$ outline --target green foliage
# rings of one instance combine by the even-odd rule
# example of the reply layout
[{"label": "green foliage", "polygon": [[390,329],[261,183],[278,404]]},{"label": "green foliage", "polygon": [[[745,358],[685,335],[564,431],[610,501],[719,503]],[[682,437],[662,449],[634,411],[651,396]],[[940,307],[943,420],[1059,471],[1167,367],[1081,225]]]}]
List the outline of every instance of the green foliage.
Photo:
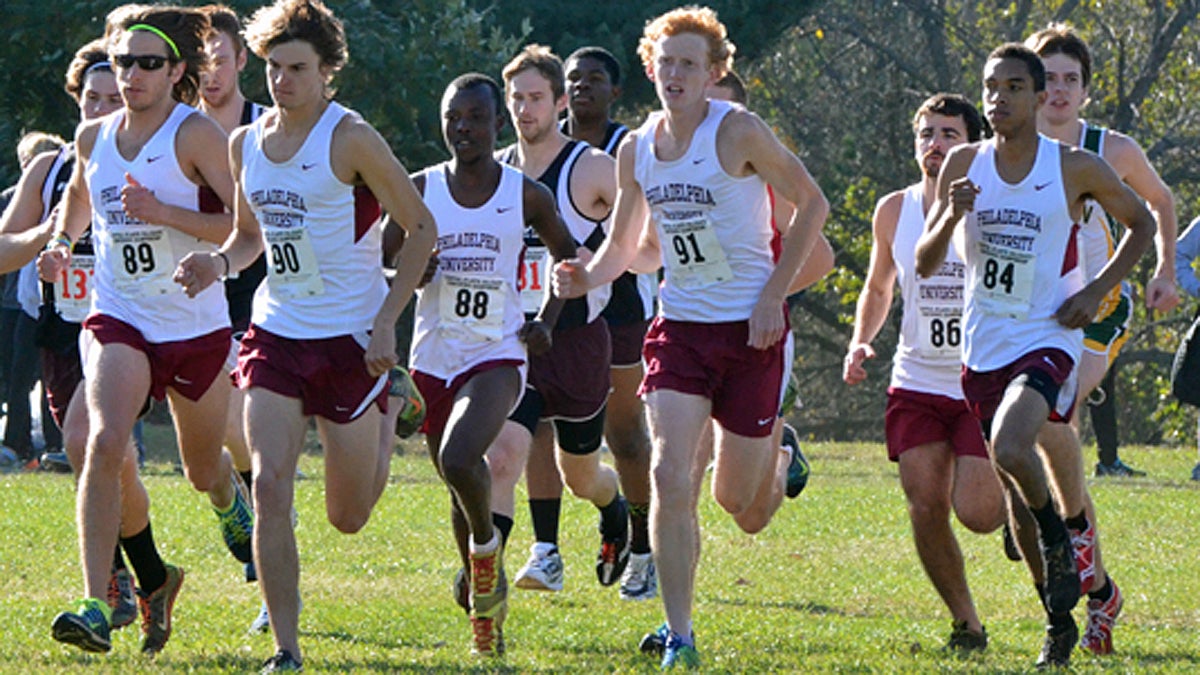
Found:
[{"label": "green foliage", "polygon": [[[335,80],[339,100],[362,113],[385,137],[404,164],[414,170],[448,157],[441,140],[439,107],[442,90],[455,76],[473,70],[498,76],[501,65],[520,47],[523,30],[518,20],[512,34],[500,28],[490,9],[475,9],[465,0],[413,0],[409,2],[354,0],[328,3],[346,26],[351,61]],[[23,130],[47,130],[69,138],[78,120],[78,111],[62,88],[64,72],[77,46],[102,34],[107,5],[90,2],[32,2],[22,0],[8,3],[0,19],[0,26],[8,39],[0,45],[0,91],[4,92],[3,114],[0,118],[0,147],[9,148],[0,162],[0,182],[6,185],[16,181],[15,144]],[[253,56],[243,75],[243,91],[253,100],[269,103],[261,62]],[[244,17],[264,3],[259,0],[236,0],[226,3]]]},{"label": "green foliage", "polygon": [[[964,659],[941,650],[950,631],[950,617],[917,561],[895,467],[878,444],[806,444],[813,471],[809,487],[798,500],[786,502],[763,534],[743,535],[705,490],[699,500],[703,547],[696,590],[695,628],[706,672],[978,673],[1030,671],[1041,644],[1043,615],[1023,564],[1005,560],[999,534],[975,536],[954,522],[977,609],[991,636],[986,654]],[[596,509],[578,499],[564,499],[561,543],[567,587],[556,595],[512,589],[506,631],[508,654],[501,662],[480,661],[468,653],[469,623],[450,597],[450,582],[459,564],[450,535],[447,494],[419,443],[409,443],[408,454],[393,460],[390,482],[364,531],[354,536],[339,535],[325,520],[322,458],[306,453],[299,466],[309,478],[296,483],[302,598],[300,639],[307,673],[551,672],[558,673],[652,672],[656,664],[635,650],[638,639],[662,621],[661,601],[625,602],[595,583]],[[138,624],[116,632],[111,654],[89,655],[51,641],[49,622],[81,593],[75,538],[73,484],[70,476],[14,475],[0,477],[0,527],[0,611],[6,619],[0,673],[253,673],[273,651],[271,637],[244,633],[260,604],[257,586],[242,582],[241,567],[224,551],[208,501],[174,473],[169,460],[158,452],[145,473],[157,542],[165,560],[187,568],[186,581],[175,608],[173,634],[164,652],[151,661],[138,654]],[[1071,660],[1074,672],[1194,672],[1200,661],[1195,645],[1200,578],[1193,553],[1200,545],[1200,501],[1187,477],[1195,455],[1159,449],[1130,449],[1130,460],[1151,472],[1151,479],[1092,481],[1091,491],[1101,518],[1106,563],[1126,594],[1125,611],[1115,630],[1116,654],[1099,659],[1077,650]],[[509,576],[522,564],[532,538],[521,492],[506,562]],[[149,426],[150,447],[161,450],[169,427]]]},{"label": "green foliage", "polygon": [[[749,68],[752,106],[789,138],[833,206],[825,232],[837,251],[838,271],[802,301],[807,314],[796,317],[800,352],[809,371],[806,407],[799,420],[801,431],[824,438],[882,438],[882,424],[868,423],[880,409],[895,343],[894,331],[886,330],[874,343],[879,358],[868,365],[869,381],[850,391],[840,382],[840,360],[849,338],[854,306],[868,265],[871,236],[871,201],[917,180],[909,121],[920,101],[936,91],[956,91],[977,99],[983,62],[993,47],[1005,41],[1020,40],[1053,20],[1069,20],[1089,41],[1094,57],[1094,77],[1086,117],[1134,136],[1175,192],[1181,230],[1200,205],[1200,120],[1196,115],[1200,73],[1195,66],[1200,44],[1195,25],[1200,1],[1131,3],[1022,1],[997,3],[921,0],[906,2],[871,1],[861,2],[830,1],[791,27]],[[1117,402],[1126,442],[1159,442],[1159,427],[1179,428],[1186,422],[1160,393],[1165,371],[1162,356],[1175,348],[1180,324],[1174,320],[1152,325],[1140,296],[1135,302],[1134,333],[1123,357]],[[1146,256],[1132,277],[1138,296],[1154,268],[1154,256]]]}]

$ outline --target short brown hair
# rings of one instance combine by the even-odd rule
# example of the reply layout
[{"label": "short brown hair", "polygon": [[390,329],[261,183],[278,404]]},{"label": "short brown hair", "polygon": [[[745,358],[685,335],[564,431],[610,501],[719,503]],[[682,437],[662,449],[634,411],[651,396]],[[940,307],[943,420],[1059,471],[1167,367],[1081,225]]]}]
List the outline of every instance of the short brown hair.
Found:
[{"label": "short brown hair", "polygon": [[921,117],[930,114],[962,118],[967,134],[967,141],[974,142],[980,140],[985,129],[983,119],[975,106],[965,97],[958,94],[938,93],[925,100],[915,113],[912,121],[914,132],[918,130],[917,126]]},{"label": "short brown hair", "polygon": [[17,156],[23,169],[37,156],[43,153],[60,149],[66,143],[63,139],[55,134],[39,131],[32,131],[24,134],[20,139],[17,145]]},{"label": "short brown hair", "polygon": [[733,70],[729,70],[726,74],[714,83],[714,86],[729,89],[732,95],[732,100],[744,106],[749,106],[749,96],[743,79]]},{"label": "short brown hair", "polygon": [[209,17],[213,30],[222,33],[231,39],[236,55],[239,55],[246,50],[246,43],[242,33],[243,28],[237,14],[228,6],[221,4],[210,4],[199,9]]},{"label": "short brown hair", "polygon": [[1092,61],[1089,48],[1086,42],[1070,25],[1065,23],[1055,22],[1027,38],[1024,44],[1043,58],[1057,54],[1065,55],[1074,59],[1080,63],[1083,89],[1089,88],[1092,71]]},{"label": "short brown hair", "polygon": [[138,5],[132,4],[116,8],[107,15],[105,37],[107,46],[111,48],[121,34],[140,24],[152,27],[166,35],[172,43],[167,45],[168,60],[172,65],[181,61],[186,65],[184,75],[174,86],[172,94],[175,99],[193,105],[199,100],[200,73],[207,67],[207,58],[204,51],[204,43],[212,27],[207,16],[197,9],[164,5]]},{"label": "short brown hair", "polygon": [[502,76],[506,85],[517,75],[526,70],[535,70],[549,81],[553,97],[555,101],[565,95],[565,78],[563,61],[548,47],[534,43],[527,46],[502,69]]},{"label": "short brown hair", "polygon": [[343,23],[319,0],[277,0],[274,4],[262,7],[253,14],[245,28],[245,38],[251,50],[259,57],[265,59],[270,50],[281,44],[297,40],[309,43],[317,53],[321,65],[337,72],[347,63],[349,56]]},{"label": "short brown hair", "polygon": [[683,33],[695,33],[705,38],[709,46],[708,56],[711,64],[718,66],[721,75],[732,70],[735,45],[727,39],[727,28],[719,21],[716,12],[709,8],[692,5],[675,9],[647,22],[638,46],[638,52],[644,67],[650,67],[653,63],[656,43],[662,38],[674,36]]},{"label": "short brown hair", "polygon": [[97,38],[80,47],[76,52],[66,71],[64,89],[77,103],[81,98],[87,75],[96,70],[111,72],[112,68],[107,51],[107,45],[105,39]]}]

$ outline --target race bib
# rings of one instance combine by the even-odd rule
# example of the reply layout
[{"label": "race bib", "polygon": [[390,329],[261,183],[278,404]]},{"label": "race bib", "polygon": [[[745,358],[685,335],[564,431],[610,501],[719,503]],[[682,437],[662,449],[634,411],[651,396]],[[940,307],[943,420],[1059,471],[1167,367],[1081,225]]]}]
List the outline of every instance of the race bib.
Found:
[{"label": "race bib", "polygon": [[1035,258],[1033,254],[1000,247],[980,241],[976,243],[979,261],[976,266],[973,287],[975,301],[982,311],[991,314],[1020,319],[1027,317],[1031,304],[1035,273]]},{"label": "race bib", "polygon": [[61,272],[54,284],[55,307],[66,322],[81,323],[90,309],[90,296],[93,283],[95,260],[94,256],[89,254],[74,254],[71,259],[69,267]]},{"label": "race bib", "polygon": [[123,296],[132,298],[163,295],[176,291],[177,287],[172,280],[175,261],[167,230],[161,227],[143,229],[114,231],[110,234],[112,244],[108,257],[116,291]]},{"label": "race bib", "polygon": [[306,228],[300,227],[286,229],[272,228],[264,229],[268,258],[268,269],[271,291],[281,297],[289,297],[293,298],[319,296],[324,293],[324,286],[310,236]]},{"label": "race bib", "polygon": [[933,306],[931,307],[919,307],[918,324],[918,353],[926,357],[939,358],[958,358],[961,352],[962,331],[961,326],[962,307]]},{"label": "race bib", "polygon": [[500,279],[442,275],[439,312],[444,331],[459,339],[474,342],[492,342],[501,340],[503,336],[503,322],[507,291],[505,282]]},{"label": "race bib", "polygon": [[518,285],[523,313],[527,315],[536,315],[540,310],[545,300],[546,288],[549,282],[549,257],[548,248],[529,246],[525,250],[521,264],[520,275],[518,279]]},{"label": "race bib", "polygon": [[733,279],[733,274],[713,227],[705,216],[677,221],[660,221],[665,241],[662,242],[664,258],[673,284],[684,289],[697,289]]}]

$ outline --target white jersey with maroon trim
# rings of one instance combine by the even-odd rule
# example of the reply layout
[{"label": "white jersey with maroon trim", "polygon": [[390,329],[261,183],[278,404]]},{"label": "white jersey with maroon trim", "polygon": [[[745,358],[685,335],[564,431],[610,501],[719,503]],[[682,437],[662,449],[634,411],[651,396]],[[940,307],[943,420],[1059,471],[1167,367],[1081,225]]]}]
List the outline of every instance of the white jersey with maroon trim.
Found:
[{"label": "white jersey with maroon trim", "polygon": [[958,399],[964,398],[961,386],[963,293],[965,266],[953,248],[949,249],[945,260],[937,272],[927,278],[919,278],[915,269],[915,247],[926,226],[922,184],[918,183],[905,189],[892,244],[891,254],[896,267],[903,308],[899,337],[893,364],[890,387],[938,395]]},{"label": "white jersey with maroon trim", "polygon": [[638,132],[634,173],[647,201],[662,251],[665,275],[660,294],[660,314],[667,319],[715,323],[748,320],[774,267],[770,245],[772,233],[770,205],[765,182],[757,175],[736,178],[723,171],[717,152],[716,139],[720,123],[735,106],[723,101],[707,101],[708,113],[694,132],[689,149],[675,161],[660,161],[656,156],[655,135],[664,117],[660,111],[652,114]]},{"label": "white jersey with maroon trim", "polygon": [[979,188],[974,207],[956,233],[956,244],[966,257],[964,361],[970,369],[981,372],[998,369],[1037,349],[1057,348],[1078,362],[1082,344],[1082,331],[1063,327],[1054,319],[1054,313],[1065,300],[1082,288],[1083,280],[1078,258],[1075,225],[1069,213],[1061,164],[1061,143],[1039,135],[1036,160],[1030,172],[1017,184],[1006,183],[997,173],[995,141],[982,142],[966,176]]},{"label": "white jersey with maroon trim", "polygon": [[524,321],[518,284],[525,231],[523,173],[502,163],[500,184],[487,202],[476,208],[463,207],[449,193],[445,163],[425,170],[424,201],[438,223],[438,269],[432,281],[419,290],[410,363],[414,369],[447,381],[483,362],[501,360],[526,360],[526,346],[516,337]]},{"label": "white jersey with maroon trim", "polygon": [[178,102],[168,117],[132,160],[125,159],[117,149],[116,136],[125,118],[125,110],[116,111],[104,120],[84,171],[92,204],[92,239],[95,251],[94,285],[92,311],[124,321],[139,330],[148,342],[155,343],[184,340],[204,335],[230,325],[222,286],[216,283],[190,299],[172,277],[180,259],[192,252],[212,252],[217,246],[168,226],[143,222],[125,213],[121,200],[121,190],[126,184],[126,174],[148,189],[164,204],[200,211],[200,188],[184,174],[175,152],[178,129],[189,116],[200,112]]},{"label": "white jersey with maroon trim", "polygon": [[333,172],[331,158],[333,133],[338,124],[353,112],[331,101],[297,152],[287,161],[275,162],[266,156],[261,143],[268,123],[278,123],[277,113],[267,113],[249,127],[243,142],[241,185],[246,199],[262,229],[268,275],[255,294],[251,322],[275,334],[294,339],[316,339],[369,331],[388,291],[382,267],[382,229],[378,225],[379,207],[369,190],[342,182]]}]

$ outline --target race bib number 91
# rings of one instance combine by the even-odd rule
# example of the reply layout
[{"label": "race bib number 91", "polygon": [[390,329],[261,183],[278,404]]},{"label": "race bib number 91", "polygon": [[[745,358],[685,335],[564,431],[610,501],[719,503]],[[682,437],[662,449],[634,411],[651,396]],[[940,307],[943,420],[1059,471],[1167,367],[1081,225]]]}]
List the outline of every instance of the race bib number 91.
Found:
[{"label": "race bib number 91", "polygon": [[663,249],[663,256],[668,268],[672,283],[683,289],[697,289],[733,279],[733,274],[715,231],[707,218],[700,217],[677,221],[660,221],[665,241],[661,242]]}]

